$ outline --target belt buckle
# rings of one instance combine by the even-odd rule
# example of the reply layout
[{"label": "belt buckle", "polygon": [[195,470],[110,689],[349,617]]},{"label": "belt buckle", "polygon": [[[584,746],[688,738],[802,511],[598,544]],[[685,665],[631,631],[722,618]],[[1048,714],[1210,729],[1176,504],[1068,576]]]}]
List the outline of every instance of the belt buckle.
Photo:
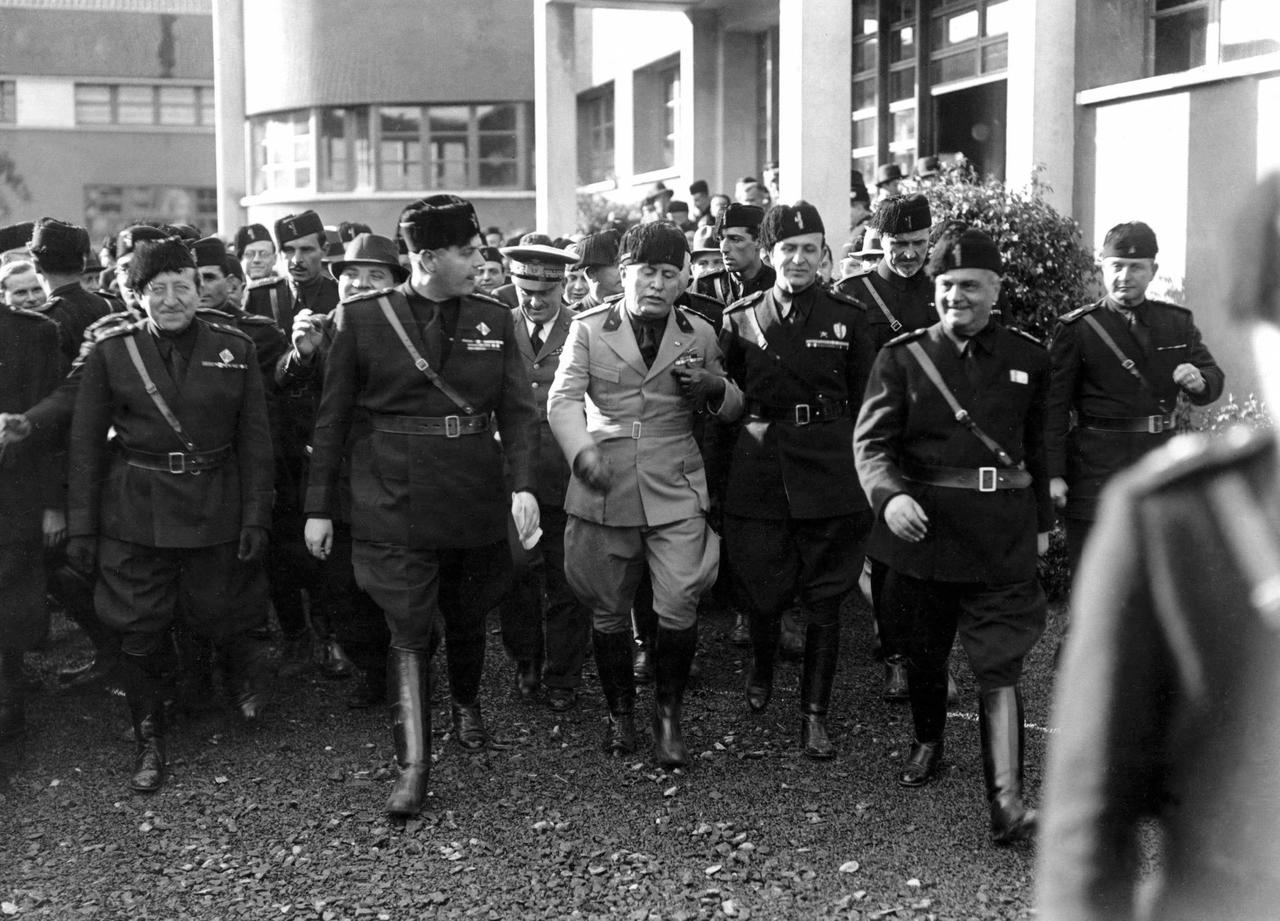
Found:
[{"label": "belt buckle", "polygon": [[809,424],[811,420],[811,409],[809,404],[796,404],[794,408],[794,420],[796,425],[801,426]]},{"label": "belt buckle", "polygon": [[638,439],[641,437],[642,427],[642,423],[639,421],[633,421],[632,425],[631,434],[631,439]]},{"label": "belt buckle", "polygon": [[456,415],[449,415],[444,417],[444,433],[446,438],[458,438],[461,434],[461,424],[460,417]]},{"label": "belt buckle", "polygon": [[998,479],[997,468],[993,467],[980,467],[978,470],[978,491],[984,493],[993,493],[997,491]]},{"label": "belt buckle", "polygon": [[1163,415],[1152,415],[1147,418],[1147,430],[1149,434],[1161,434],[1165,428],[1165,419]]},{"label": "belt buckle", "polygon": [[180,452],[170,452],[168,455],[168,469],[171,474],[186,474],[186,455]]}]

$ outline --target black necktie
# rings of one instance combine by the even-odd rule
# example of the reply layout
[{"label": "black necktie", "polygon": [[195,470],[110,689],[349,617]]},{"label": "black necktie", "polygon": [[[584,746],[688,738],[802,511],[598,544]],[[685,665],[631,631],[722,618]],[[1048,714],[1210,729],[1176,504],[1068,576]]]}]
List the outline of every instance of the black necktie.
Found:
[{"label": "black necktie", "polygon": [[534,354],[537,355],[542,349],[544,345],[544,338],[542,332],[544,322],[535,322],[530,338]]},{"label": "black necktie", "polygon": [[1148,331],[1145,325],[1134,310],[1124,310],[1123,313],[1127,322],[1129,330],[1143,351],[1149,353],[1150,349],[1150,339]]},{"label": "black necktie", "polygon": [[654,325],[641,322],[639,326],[640,335],[638,342],[641,355],[647,368],[652,366],[657,356],[659,345],[659,338]]},{"label": "black necktie", "polygon": [[187,362],[175,342],[160,340],[160,347],[161,355],[171,378],[180,389],[184,381]]}]

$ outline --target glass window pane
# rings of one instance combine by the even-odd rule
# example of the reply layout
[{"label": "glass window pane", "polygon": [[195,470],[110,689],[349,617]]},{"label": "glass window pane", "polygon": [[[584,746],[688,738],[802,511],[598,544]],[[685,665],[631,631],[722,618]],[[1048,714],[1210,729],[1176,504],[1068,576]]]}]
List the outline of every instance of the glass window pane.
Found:
[{"label": "glass window pane", "polygon": [[351,143],[347,136],[347,126],[348,110],[341,108],[322,109],[319,118],[320,142],[319,182],[321,191],[345,191],[351,189],[350,168]]},{"label": "glass window pane", "polygon": [[902,27],[893,31],[890,38],[891,58],[891,64],[909,60],[913,60],[916,52],[914,38],[914,27]]},{"label": "glass window pane", "polygon": [[467,132],[470,120],[470,110],[468,106],[431,106],[428,111],[428,123],[430,131],[433,135],[442,132]]},{"label": "glass window pane", "polygon": [[7,123],[13,123],[16,119],[16,87],[14,81],[0,81],[0,122]]},{"label": "glass window pane", "polygon": [[876,159],[874,155],[869,155],[865,156],[857,156],[852,159],[852,169],[860,173],[864,180],[864,184],[870,179],[874,179],[876,167]]},{"label": "glass window pane", "polygon": [[891,23],[899,23],[907,21],[914,21],[916,14],[916,5],[915,0],[891,0],[888,11],[888,18]]},{"label": "glass window pane", "polygon": [[1203,0],[1156,0],[1155,7],[1156,11],[1161,11],[1173,9],[1180,7],[1203,2]]},{"label": "glass window pane", "polygon": [[103,85],[76,85],[75,93],[76,122],[82,124],[108,124],[112,121],[110,98],[110,87]]},{"label": "glass window pane", "polygon": [[479,185],[486,188],[495,187],[513,187],[517,185],[518,176],[516,164],[509,162],[503,162],[481,161],[479,172]]},{"label": "glass window pane", "polygon": [[517,155],[517,144],[515,136],[511,134],[503,135],[481,135],[479,142],[479,154],[482,159],[515,159]]},{"label": "glass window pane", "polygon": [[854,110],[876,106],[876,78],[854,80],[852,90],[852,102]]},{"label": "glass window pane", "polygon": [[912,109],[891,113],[892,125],[892,145],[913,145],[916,138],[916,113],[913,107]]},{"label": "glass window pane", "polygon": [[159,90],[159,123],[166,125],[197,125],[196,87],[181,87],[161,86]]},{"label": "glass window pane", "polygon": [[1008,63],[1008,46],[1007,39],[985,45],[982,50],[982,73],[987,74],[999,72],[1007,69]]},{"label": "glass window pane", "polygon": [[989,3],[985,10],[985,30],[984,35],[988,36],[1005,35],[1009,30],[1009,21],[1010,5],[1009,0],[1001,0],[1001,2]]},{"label": "glass window pane", "polygon": [[476,118],[478,126],[481,131],[514,131],[517,125],[516,106],[512,104],[502,104],[498,105],[482,105],[476,106]]},{"label": "glass window pane", "polygon": [[1155,19],[1155,52],[1154,71],[1156,75],[1185,71],[1205,64],[1208,17],[1206,9],[1193,9],[1185,13]]},{"label": "glass window pane", "polygon": [[1219,16],[1221,52],[1220,57],[1223,62],[1272,53],[1280,49],[1280,4],[1272,3],[1259,5],[1248,0],[1220,0]]},{"label": "glass window pane", "polygon": [[856,120],[853,124],[854,131],[853,146],[859,148],[874,147],[876,142],[876,134],[875,129],[876,119],[874,117]]},{"label": "glass window pane", "polygon": [[935,21],[934,38],[933,42],[935,49],[951,46],[975,39],[978,35],[979,15],[976,8],[944,16]]},{"label": "glass window pane", "polygon": [[889,76],[889,97],[891,102],[913,99],[915,95],[915,71],[913,67],[892,71]]},{"label": "glass window pane", "polygon": [[155,120],[154,92],[152,86],[117,86],[116,90],[117,96],[117,115],[116,122],[120,124],[154,124]]},{"label": "glass window pane", "polygon": [[976,76],[976,56],[971,52],[959,53],[935,60],[931,67],[931,84],[944,83]]},{"label": "glass window pane", "polygon": [[856,0],[854,8],[854,35],[874,35],[878,30],[878,0]]},{"label": "glass window pane", "polygon": [[854,46],[854,73],[860,73],[874,71],[877,65],[877,40],[869,40],[856,42]]},{"label": "glass window pane", "polygon": [[215,98],[213,88],[207,87],[203,87],[199,89],[200,125],[211,126],[215,125]]}]

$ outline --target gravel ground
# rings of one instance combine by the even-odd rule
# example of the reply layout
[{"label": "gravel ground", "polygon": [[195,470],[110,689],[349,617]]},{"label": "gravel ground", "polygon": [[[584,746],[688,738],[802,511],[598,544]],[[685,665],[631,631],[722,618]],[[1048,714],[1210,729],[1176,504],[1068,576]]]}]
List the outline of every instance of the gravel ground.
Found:
[{"label": "gravel ground", "polygon": [[[688,771],[662,773],[643,755],[612,761],[597,751],[605,708],[590,666],[581,704],[566,715],[517,700],[496,632],[491,635],[484,701],[488,724],[506,746],[478,755],[465,754],[447,739],[447,709],[436,707],[435,764],[427,810],[401,828],[389,825],[381,810],[390,785],[392,752],[383,712],[346,709],[346,683],[310,678],[276,684],[272,710],[260,728],[240,726],[226,710],[175,726],[169,738],[170,778],[161,794],[143,798],[126,789],[131,759],[123,701],[105,696],[69,697],[45,692],[32,699],[28,742],[0,762],[0,915],[35,919],[321,919],[514,918],[691,919],[695,918],[1010,919],[1034,917],[1031,848],[997,849],[988,843],[973,682],[964,663],[957,666],[963,700],[948,722],[948,762],[940,781],[921,791],[903,791],[892,780],[910,736],[908,709],[879,700],[880,667],[869,659],[868,613],[860,606],[848,614],[831,724],[841,753],[834,762],[814,763],[799,755],[795,665],[782,665],[769,712],[750,715],[741,695],[745,652],[726,645],[727,618],[707,617],[701,629],[703,676],[686,698],[685,733],[697,761]],[[1044,757],[1052,650],[1061,627],[1058,611],[1027,662],[1027,786],[1034,803]],[[83,652],[82,640],[59,623],[48,650],[27,658],[50,688],[54,669]],[[642,689],[637,714],[650,712],[651,692]]]}]

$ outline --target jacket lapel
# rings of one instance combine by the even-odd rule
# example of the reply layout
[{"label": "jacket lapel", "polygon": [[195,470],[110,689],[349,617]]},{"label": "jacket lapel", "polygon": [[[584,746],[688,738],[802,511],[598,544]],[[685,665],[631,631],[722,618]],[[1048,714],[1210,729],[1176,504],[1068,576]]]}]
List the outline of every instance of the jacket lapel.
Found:
[{"label": "jacket lapel", "polygon": [[526,361],[532,362],[538,359],[533,349],[526,318],[522,310],[517,307],[512,313],[515,329],[515,335],[518,348],[521,355]]},{"label": "jacket lapel", "polygon": [[541,351],[535,356],[535,360],[540,360],[553,354],[565,344],[571,322],[571,311],[566,307],[562,307],[555,318],[544,329],[544,345]]},{"label": "jacket lapel", "polygon": [[645,365],[629,321],[624,315],[625,309],[620,300],[611,307],[610,315],[602,328],[600,339],[607,345],[642,377],[648,374],[648,369]]},{"label": "jacket lapel", "polygon": [[[405,299],[387,299],[404,329],[408,337],[433,370],[440,371],[441,349],[440,305],[436,304],[432,317],[421,332],[408,304],[407,297],[415,294],[407,282],[401,293],[407,294]],[[412,359],[406,351],[406,356],[412,364]]]},{"label": "jacket lapel", "polygon": [[646,382],[651,379],[670,366],[684,349],[687,338],[678,327],[676,320],[677,307],[673,307],[667,316],[667,322],[659,349],[652,366],[646,371]]}]

